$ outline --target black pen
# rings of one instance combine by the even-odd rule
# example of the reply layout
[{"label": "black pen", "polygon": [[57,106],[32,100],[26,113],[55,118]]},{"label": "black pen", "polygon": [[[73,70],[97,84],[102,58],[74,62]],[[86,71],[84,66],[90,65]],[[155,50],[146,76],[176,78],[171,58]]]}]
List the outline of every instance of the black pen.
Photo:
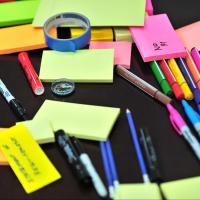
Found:
[{"label": "black pen", "polygon": [[88,172],[91,177],[94,187],[96,190],[99,196],[104,197],[108,196],[107,195],[107,191],[103,183],[103,182],[100,177],[92,163],[92,162],[89,156],[85,151],[82,146],[80,142],[77,138],[73,137],[71,137],[71,140],[79,155],[79,157],[81,161],[85,166]]},{"label": "black pen", "polygon": [[55,139],[60,148],[62,149],[67,157],[68,162],[72,168],[77,177],[82,183],[86,184],[90,184],[91,182],[91,178],[85,167],[82,162],[81,162],[79,157],[68,135],[62,130],[59,130],[55,132]]},{"label": "black pen", "polygon": [[154,146],[153,145],[151,138],[147,130],[148,129],[143,129],[141,128],[139,132],[139,138],[143,153],[144,157],[145,158],[151,182],[159,182],[161,179],[160,173],[159,171],[158,162]]},{"label": "black pen", "polygon": [[10,106],[11,108],[18,117],[23,120],[27,120],[26,113],[26,111],[20,103],[9,91],[1,79],[0,80],[0,92],[6,100]]}]

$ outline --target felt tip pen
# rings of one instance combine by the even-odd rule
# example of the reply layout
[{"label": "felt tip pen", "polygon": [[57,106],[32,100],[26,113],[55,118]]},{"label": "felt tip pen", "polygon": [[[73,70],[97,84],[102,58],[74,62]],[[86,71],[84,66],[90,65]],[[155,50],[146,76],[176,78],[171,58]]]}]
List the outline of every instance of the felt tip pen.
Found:
[{"label": "felt tip pen", "polygon": [[193,49],[192,47],[191,54],[193,59],[200,73],[200,54],[197,48],[195,46]]},{"label": "felt tip pen", "polygon": [[188,67],[185,62],[183,58],[177,58],[176,60],[178,65],[180,68],[180,69],[182,72],[189,86],[193,93],[195,102],[196,102],[197,106],[200,112],[200,92],[196,85],[195,84],[191,76],[189,70],[188,72]]},{"label": "felt tip pen", "polygon": [[65,154],[67,158],[68,162],[72,168],[73,172],[75,173],[77,177],[82,183],[87,184],[87,185],[91,183],[91,178],[82,162],[81,161],[69,137],[70,136],[67,136],[63,130],[59,130],[55,132],[55,139],[60,148],[62,149]]},{"label": "felt tip pen", "polygon": [[167,80],[171,87],[175,96],[178,100],[184,99],[184,95],[180,87],[175,78],[173,74],[169,68],[169,67],[166,61],[164,59],[159,63],[160,65],[160,67]]},{"label": "felt tip pen", "polygon": [[73,137],[71,137],[72,144],[73,144],[78,153],[79,157],[81,161],[85,166],[88,172],[88,173],[91,177],[94,187],[95,188],[97,192],[100,197],[106,197],[107,195],[107,191],[104,185],[102,180],[101,179],[94,166],[89,156],[84,150],[80,142],[77,138]]},{"label": "felt tip pen", "polygon": [[190,146],[199,160],[200,160],[200,145],[196,138],[195,138],[191,132],[191,131],[181,116],[178,112],[171,104],[167,104],[167,108],[170,114],[170,120],[172,125],[178,134],[178,135],[183,136]]},{"label": "felt tip pen", "polygon": [[151,138],[147,130],[148,129],[142,129],[142,127],[139,131],[139,139],[142,149],[143,154],[147,165],[148,172],[151,182],[160,182],[161,178],[160,172],[159,171],[158,162],[154,146],[153,145]]},{"label": "felt tip pen", "polygon": [[23,120],[27,120],[26,111],[25,109],[21,104],[10,92],[5,85],[1,79],[0,80],[0,92],[10,106],[13,111],[19,118]]},{"label": "felt tip pen", "polygon": [[185,112],[188,118],[192,124],[197,133],[198,133],[198,134],[200,138],[200,115],[188,104],[185,100],[181,100],[183,101],[181,102]]},{"label": "felt tip pen", "polygon": [[164,93],[165,94],[169,96],[173,96],[171,95],[173,94],[171,88],[164,75],[160,69],[159,65],[158,65],[157,61],[153,61],[149,63],[152,71],[156,79],[160,85]]},{"label": "felt tip pen", "polygon": [[195,66],[194,60],[193,60],[191,55],[190,54],[186,48],[186,55],[185,60],[189,70],[193,78],[193,79],[197,86],[200,91],[200,74],[198,70],[196,64]]},{"label": "felt tip pen", "polygon": [[193,99],[193,95],[188,85],[179,68],[175,60],[176,59],[170,59],[167,61],[170,69],[176,79],[184,94],[186,100],[191,100]]},{"label": "felt tip pen", "polygon": [[128,81],[143,91],[149,95],[153,98],[156,99],[165,105],[171,102],[173,100],[167,96],[154,87],[152,86],[148,83],[134,74],[129,71],[122,66],[117,64],[116,69],[117,74],[121,76]]}]

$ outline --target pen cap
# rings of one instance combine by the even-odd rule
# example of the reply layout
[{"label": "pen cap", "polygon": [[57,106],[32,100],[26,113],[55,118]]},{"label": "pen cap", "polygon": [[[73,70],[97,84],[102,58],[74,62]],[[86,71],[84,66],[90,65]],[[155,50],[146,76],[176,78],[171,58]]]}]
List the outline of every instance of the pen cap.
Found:
[{"label": "pen cap", "polygon": [[188,83],[182,83],[181,86],[180,86],[184,94],[185,99],[188,100],[192,100],[194,97],[188,85],[186,84]]},{"label": "pen cap", "polygon": [[177,84],[173,84],[172,87],[172,89],[174,92],[175,97],[179,100],[185,99],[184,98],[184,94],[181,89],[179,85]]},{"label": "pen cap", "polygon": [[198,104],[200,103],[200,91],[196,88],[193,92],[195,102]]},{"label": "pen cap", "polygon": [[163,79],[160,84],[163,91],[167,96],[172,96],[173,94],[172,90],[166,79]]}]

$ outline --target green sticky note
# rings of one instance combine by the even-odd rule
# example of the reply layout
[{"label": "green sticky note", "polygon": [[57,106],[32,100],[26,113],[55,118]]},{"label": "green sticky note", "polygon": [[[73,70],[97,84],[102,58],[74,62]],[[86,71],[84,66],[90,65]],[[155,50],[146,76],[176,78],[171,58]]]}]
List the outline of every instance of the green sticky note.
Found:
[{"label": "green sticky note", "polygon": [[50,123],[47,119],[39,119],[41,120],[34,119],[36,120],[32,120],[16,123],[19,124],[23,124],[27,127],[31,134],[34,139],[35,140],[40,144],[50,143],[55,141],[54,133]]},{"label": "green sticky note", "polygon": [[0,27],[7,26],[23,24],[32,23],[34,17],[37,9],[38,8],[39,0],[31,0],[27,1],[20,1],[12,2],[0,3]]},{"label": "green sticky note", "polygon": [[120,184],[115,193],[114,198],[116,200],[158,200],[162,199],[161,196],[159,188],[157,184]]},{"label": "green sticky note", "polygon": [[108,137],[117,119],[120,112],[119,108],[106,107],[89,105],[72,103],[62,102],[49,100],[45,100],[45,101],[33,119],[34,120],[46,119],[51,125],[55,131],[61,129],[62,129],[67,133],[75,136],[79,138],[86,139],[102,141],[105,141]]},{"label": "green sticky note", "polygon": [[114,49],[97,49],[91,50],[85,49],[87,50],[79,50],[75,52],[61,52],[49,50],[43,51],[43,53],[40,70],[39,77],[42,81],[46,82],[50,82],[56,79],[65,78],[70,79],[76,82],[105,82],[109,83],[113,82],[114,58]]},{"label": "green sticky note", "polygon": [[146,0],[83,0],[67,0],[41,0],[38,10],[33,22],[33,26],[43,26],[45,21],[50,17],[57,14],[64,12],[73,12],[80,13],[86,16],[90,20],[91,26],[143,26],[144,22],[145,10]]},{"label": "green sticky note", "polygon": [[199,200],[200,198],[200,177],[192,177],[194,178],[189,178],[180,180],[172,181],[161,184],[161,188],[164,195],[166,199],[175,200],[179,199],[183,200],[183,199],[187,200],[190,199],[195,200]]}]

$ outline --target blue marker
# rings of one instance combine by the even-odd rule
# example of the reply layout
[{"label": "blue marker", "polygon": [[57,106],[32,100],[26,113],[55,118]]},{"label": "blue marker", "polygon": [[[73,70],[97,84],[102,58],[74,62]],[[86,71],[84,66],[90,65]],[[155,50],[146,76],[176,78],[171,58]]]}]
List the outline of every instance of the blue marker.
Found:
[{"label": "blue marker", "polygon": [[104,142],[100,142],[100,146],[102,158],[103,160],[104,170],[106,174],[106,177],[108,185],[109,191],[109,195],[111,199],[114,197],[114,188],[112,179],[112,175],[111,170],[110,168],[108,159],[107,154],[106,147]]},{"label": "blue marker", "polygon": [[108,139],[105,143],[107,153],[109,164],[111,169],[112,179],[115,190],[117,189],[115,188],[117,188],[119,184],[117,172],[115,164],[113,155],[110,142]]},{"label": "blue marker", "polygon": [[183,58],[178,58],[176,59],[178,66],[179,64],[180,69],[182,72],[190,88],[191,89],[194,96],[194,99],[197,105],[199,112],[200,110],[200,92],[192,78],[188,69],[187,65],[184,60]]},{"label": "blue marker", "polygon": [[137,136],[136,131],[132,117],[130,110],[127,109],[126,112],[129,125],[131,133],[132,138],[135,148],[139,162],[140,167],[142,174],[144,183],[150,183],[150,181],[147,171],[144,160],[141,149],[139,143]]},{"label": "blue marker", "polygon": [[200,138],[200,116],[188,103],[184,100],[182,100],[182,105],[186,114],[188,118],[192,124],[197,133],[198,133],[198,134]]}]

